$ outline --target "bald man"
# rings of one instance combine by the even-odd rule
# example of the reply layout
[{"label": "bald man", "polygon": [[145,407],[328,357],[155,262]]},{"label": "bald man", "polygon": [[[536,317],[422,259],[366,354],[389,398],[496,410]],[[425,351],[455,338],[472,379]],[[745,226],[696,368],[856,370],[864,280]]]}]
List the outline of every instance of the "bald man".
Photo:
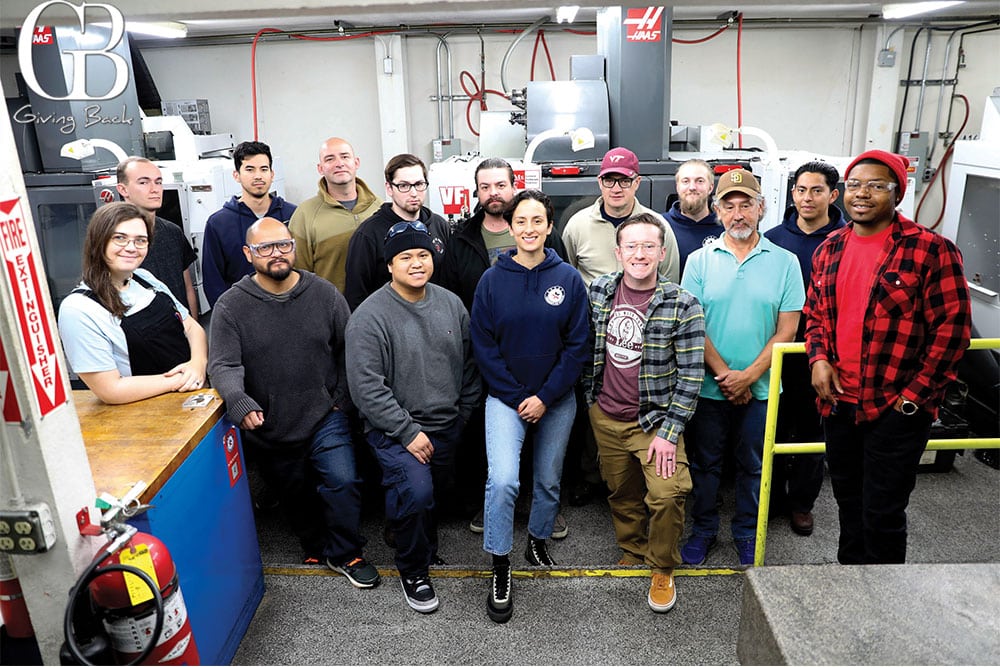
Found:
[{"label": "bald man", "polygon": [[361,493],[347,415],[352,406],[347,385],[343,337],[350,309],[338,288],[308,272],[294,269],[297,244],[282,221],[265,217],[248,228],[243,252],[255,271],[218,297],[211,321],[210,378],[225,402],[229,419],[243,429],[244,444],[253,450],[262,476],[277,496],[288,521],[301,541],[304,563],[323,563],[346,577],[356,588],[373,588],[381,581],[377,570],[363,558],[364,541],[360,533]]},{"label": "bald man", "polygon": [[356,174],[361,162],[349,142],[339,137],[330,137],[320,147],[317,170],[321,177],[318,184],[318,194],[302,203],[291,217],[289,227],[297,246],[296,268],[310,271],[334,284],[342,293],[345,289],[347,252],[350,239],[359,224],[376,212],[383,202]]}]

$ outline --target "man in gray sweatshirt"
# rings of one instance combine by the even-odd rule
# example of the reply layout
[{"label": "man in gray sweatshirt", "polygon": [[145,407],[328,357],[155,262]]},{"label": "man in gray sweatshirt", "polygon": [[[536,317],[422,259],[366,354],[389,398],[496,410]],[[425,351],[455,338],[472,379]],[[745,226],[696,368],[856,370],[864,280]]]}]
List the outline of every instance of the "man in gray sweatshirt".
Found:
[{"label": "man in gray sweatshirt", "polygon": [[284,513],[302,543],[307,563],[323,558],[329,568],[344,575],[357,588],[372,588],[380,583],[379,573],[362,555],[364,540],[360,534],[361,494],[347,414],[352,407],[345,374],[344,340],[349,311],[345,298],[332,284],[306,271],[294,270],[295,243],[287,227],[277,219],[263,218],[249,227],[243,252],[256,273],[243,278],[217,300],[212,318],[208,375],[224,400],[229,418],[243,429],[244,443],[253,448],[266,482],[277,493]]},{"label": "man in gray sweatshirt", "polygon": [[432,613],[440,604],[429,578],[429,566],[437,557],[438,544],[435,497],[451,485],[452,466],[461,431],[479,397],[480,385],[471,350],[468,313],[459,298],[443,288],[428,283],[434,270],[432,239],[422,221],[401,221],[389,229],[384,242],[384,254],[391,280],[368,297],[352,314],[346,333],[346,351],[351,363],[347,373],[351,395],[365,421],[366,437],[382,469],[386,498],[386,519],[396,538],[396,562],[407,604],[420,613]]}]

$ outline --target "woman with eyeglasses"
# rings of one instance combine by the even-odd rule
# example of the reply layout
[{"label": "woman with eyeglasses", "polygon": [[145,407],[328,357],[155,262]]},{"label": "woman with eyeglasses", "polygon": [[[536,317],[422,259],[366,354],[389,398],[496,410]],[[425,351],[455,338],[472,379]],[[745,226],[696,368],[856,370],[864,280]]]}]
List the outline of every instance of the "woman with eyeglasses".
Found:
[{"label": "woman with eyeglasses", "polygon": [[510,556],[513,546],[514,505],[519,492],[519,465],[522,446],[529,430],[533,433],[533,487],[525,558],[530,565],[552,567],[555,563],[547,551],[546,540],[551,536],[559,506],[561,474],[565,452],[576,411],[574,386],[589,355],[588,297],[580,273],[544,245],[553,228],[553,207],[548,197],[537,189],[517,193],[504,213],[515,243],[515,250],[499,256],[496,264],[484,273],[476,289],[471,316],[471,334],[474,354],[487,388],[485,428],[488,469],[484,508],[484,550],[492,555],[493,567],[486,612],[496,622],[506,622],[514,611]]},{"label": "woman with eyeglasses", "polygon": [[153,232],[153,223],[134,205],[120,202],[104,205],[92,215],[84,242],[83,277],[80,285],[63,300],[59,310],[58,326],[69,365],[85,384],[106,404],[129,403],[169,392],[198,390],[204,385],[207,365],[207,338],[203,329],[159,279],[139,267],[147,253]]}]

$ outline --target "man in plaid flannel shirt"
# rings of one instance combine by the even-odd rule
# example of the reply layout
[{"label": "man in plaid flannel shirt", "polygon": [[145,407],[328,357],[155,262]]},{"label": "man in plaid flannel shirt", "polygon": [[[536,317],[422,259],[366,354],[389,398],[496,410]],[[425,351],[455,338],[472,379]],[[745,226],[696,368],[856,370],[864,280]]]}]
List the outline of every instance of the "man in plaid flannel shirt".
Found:
[{"label": "man in plaid flannel shirt", "polygon": [[818,406],[823,417],[829,470],[840,517],[839,562],[845,564],[905,563],[907,534],[906,509],[939,402],[948,383],[956,378],[956,365],[970,342],[971,304],[960,253],[951,241],[922,227],[894,211],[906,192],[907,158],[877,149],[858,155],[845,172],[845,210],[852,223],[829,238],[814,254],[812,277],[805,309],[807,348]]},{"label": "man in plaid flannel shirt", "polygon": [[622,549],[621,565],[646,565],[653,571],[646,602],[654,612],[666,612],[676,603],[673,568],[681,563],[678,545],[684,526],[684,504],[692,486],[682,434],[693,412],[703,380],[704,320],[702,308],[694,296],[656,272],[667,251],[664,245],[665,227],[660,218],[641,212],[621,223],[616,231],[615,253],[624,271],[598,276],[590,285],[591,319],[595,341],[593,363],[584,368],[582,383],[598,448],[601,473],[610,491],[609,499],[618,546]]}]

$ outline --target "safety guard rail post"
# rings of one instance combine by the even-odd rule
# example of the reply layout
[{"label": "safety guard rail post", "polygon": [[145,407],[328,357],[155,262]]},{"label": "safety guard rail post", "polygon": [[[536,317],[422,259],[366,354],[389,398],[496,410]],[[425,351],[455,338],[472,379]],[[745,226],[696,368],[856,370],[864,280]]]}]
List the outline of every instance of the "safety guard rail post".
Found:
[{"label": "safety guard rail post", "polygon": [[[805,344],[801,342],[790,343],[776,343],[773,348],[763,448],[754,566],[758,567],[764,564],[774,454],[800,454],[825,453],[825,442],[803,443],[775,443],[781,377],[784,355],[806,353]],[[950,439],[932,439],[928,441],[926,451],[970,449],[1000,449],[1000,438],[954,438]],[[984,338],[970,340],[969,350],[1000,349],[1000,338]]]}]

